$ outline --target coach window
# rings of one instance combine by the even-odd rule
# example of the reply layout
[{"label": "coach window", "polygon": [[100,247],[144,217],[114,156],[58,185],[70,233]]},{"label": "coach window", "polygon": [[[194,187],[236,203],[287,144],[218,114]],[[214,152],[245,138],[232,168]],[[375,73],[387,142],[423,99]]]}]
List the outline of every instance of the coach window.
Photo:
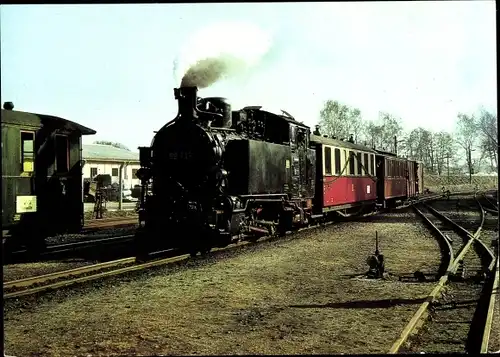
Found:
[{"label": "coach window", "polygon": [[372,175],[374,175],[373,168],[373,159],[372,155],[368,155],[368,172]]},{"label": "coach window", "polygon": [[361,153],[357,153],[357,162],[358,166],[357,164],[358,169],[357,174],[361,176],[363,175],[362,170],[362,155]]},{"label": "coach window", "polygon": [[21,132],[21,163],[23,172],[34,172],[34,144],[35,132]]},{"label": "coach window", "polygon": [[331,148],[327,147],[325,147],[325,174],[332,174],[332,161],[331,152]]},{"label": "coach window", "polygon": [[349,174],[351,175],[355,175],[355,153],[353,151],[349,151]]},{"label": "coach window", "polygon": [[340,148],[339,150],[338,148],[334,150],[335,166],[335,173],[336,175],[340,175],[341,171],[341,159]]},{"label": "coach window", "polygon": [[372,174],[375,175],[376,175],[376,168],[375,157],[373,154],[369,156],[371,156],[371,166]]},{"label": "coach window", "polygon": [[69,149],[68,140],[67,136],[60,135],[56,135],[56,173],[64,173],[68,172],[69,160]]},{"label": "coach window", "polygon": [[364,163],[363,161],[364,169],[364,173],[365,175],[369,175],[370,173],[367,171],[369,167],[368,162],[368,154],[365,153],[364,156]]}]

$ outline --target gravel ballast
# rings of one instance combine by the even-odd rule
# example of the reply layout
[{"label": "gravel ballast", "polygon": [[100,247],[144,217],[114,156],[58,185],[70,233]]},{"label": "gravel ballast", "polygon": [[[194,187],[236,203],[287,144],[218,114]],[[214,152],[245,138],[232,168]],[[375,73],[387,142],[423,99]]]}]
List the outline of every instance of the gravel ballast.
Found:
[{"label": "gravel ballast", "polygon": [[[8,354],[20,356],[53,356],[193,354],[279,354],[342,353],[386,353],[436,282],[418,283],[399,282],[398,276],[406,276],[418,270],[430,275],[436,273],[441,257],[437,241],[412,213],[393,213],[359,223],[344,223],[304,232],[270,243],[264,243],[241,250],[197,261],[175,268],[167,267],[143,272],[132,276],[120,277],[19,302],[5,302],[5,349]],[[387,280],[370,280],[360,276],[367,271],[366,258],[374,253],[375,230],[379,233],[381,251],[386,260]]]}]

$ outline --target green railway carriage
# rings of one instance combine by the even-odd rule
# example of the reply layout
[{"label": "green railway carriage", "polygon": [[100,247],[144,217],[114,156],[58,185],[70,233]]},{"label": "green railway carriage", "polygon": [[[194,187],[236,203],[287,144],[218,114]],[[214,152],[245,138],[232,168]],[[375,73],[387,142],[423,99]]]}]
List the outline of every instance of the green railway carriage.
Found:
[{"label": "green railway carriage", "polygon": [[96,133],[94,130],[68,120],[54,116],[13,110],[13,104],[6,103],[1,111],[2,183],[2,235],[4,240],[17,246],[27,245],[41,247],[45,242],[45,237],[62,232],[76,232],[81,229],[83,222],[82,155],[82,135],[91,135]]}]

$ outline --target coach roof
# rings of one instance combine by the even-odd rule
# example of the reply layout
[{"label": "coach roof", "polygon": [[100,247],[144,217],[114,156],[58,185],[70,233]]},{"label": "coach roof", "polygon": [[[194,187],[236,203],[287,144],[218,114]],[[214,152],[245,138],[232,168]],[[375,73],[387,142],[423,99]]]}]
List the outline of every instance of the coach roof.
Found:
[{"label": "coach roof", "polygon": [[351,149],[356,150],[373,153],[376,154],[377,152],[373,149],[366,146],[341,140],[324,137],[311,134],[310,137],[310,141],[312,142],[316,142],[325,145],[329,145],[338,147]]},{"label": "coach roof", "polygon": [[1,109],[1,115],[2,123],[4,123],[25,126],[40,127],[44,125],[58,129],[64,129],[72,131],[77,131],[84,135],[91,135],[96,134],[96,131],[84,126],[66,119],[50,115],[26,112],[22,111],[10,110]]}]

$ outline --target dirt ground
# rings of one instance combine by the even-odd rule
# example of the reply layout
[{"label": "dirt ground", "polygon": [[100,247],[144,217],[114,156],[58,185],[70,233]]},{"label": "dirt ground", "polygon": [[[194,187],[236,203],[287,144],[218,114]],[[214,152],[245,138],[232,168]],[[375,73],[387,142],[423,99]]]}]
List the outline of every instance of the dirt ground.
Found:
[{"label": "dirt ground", "polygon": [[[166,267],[92,284],[23,301],[5,304],[5,351],[11,356],[92,356],[182,354],[249,354],[386,353],[435,283],[411,283],[398,281],[398,276],[412,274],[417,270],[434,275],[440,262],[439,244],[413,214],[397,213],[359,223],[342,223],[319,230],[307,231],[275,242],[265,243],[217,256],[197,260],[176,268]],[[381,281],[364,279],[359,276],[367,271],[366,258],[374,252],[375,230],[379,232],[381,252],[385,257],[389,279]]]}]

